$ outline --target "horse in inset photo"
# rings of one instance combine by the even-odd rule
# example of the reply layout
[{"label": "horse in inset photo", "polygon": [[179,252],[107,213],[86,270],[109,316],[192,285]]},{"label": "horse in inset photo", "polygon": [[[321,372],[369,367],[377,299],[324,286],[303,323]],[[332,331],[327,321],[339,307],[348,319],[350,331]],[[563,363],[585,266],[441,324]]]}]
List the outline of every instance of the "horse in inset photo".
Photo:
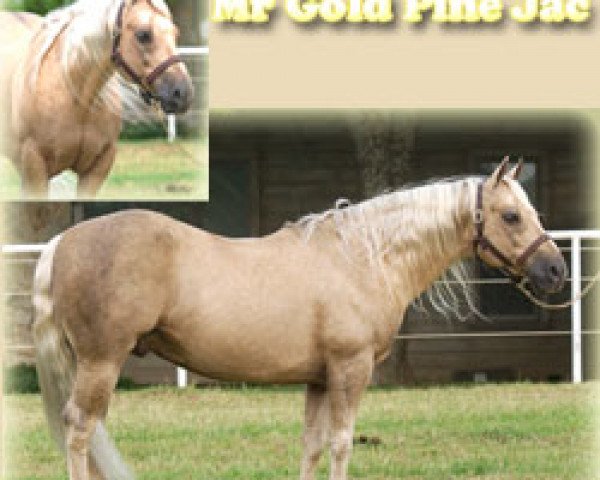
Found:
[{"label": "horse in inset photo", "polygon": [[94,197],[109,173],[114,162],[124,109],[134,103],[131,86],[136,87],[144,102],[158,106],[164,113],[183,113],[190,107],[193,96],[192,80],[176,49],[178,31],[164,0],[80,0],[74,4],[52,12],[44,17],[18,12],[0,12],[0,58],[2,66],[0,77],[1,114],[0,123],[2,130],[0,153],[11,159],[21,178],[23,197],[46,198],[50,179],[66,170],[72,170],[78,176],[77,195],[83,197]]}]

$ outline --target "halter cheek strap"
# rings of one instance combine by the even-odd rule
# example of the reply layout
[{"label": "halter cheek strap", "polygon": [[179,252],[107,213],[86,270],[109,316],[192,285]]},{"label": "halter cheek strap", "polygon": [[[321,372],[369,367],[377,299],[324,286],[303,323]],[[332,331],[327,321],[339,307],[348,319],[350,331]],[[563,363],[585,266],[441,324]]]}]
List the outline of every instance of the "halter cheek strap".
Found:
[{"label": "halter cheek strap", "polygon": [[157,99],[151,90],[154,83],[171,65],[178,63],[183,62],[183,57],[179,55],[174,55],[169,57],[158,65],[148,76],[144,77],[137,74],[127,63],[119,50],[122,32],[123,14],[125,6],[124,0],[120,5],[115,22],[115,33],[113,39],[113,43],[111,56],[111,60],[115,66],[123,70],[132,81],[140,87],[140,93],[143,98],[149,105],[152,99]]},{"label": "halter cheek strap", "polygon": [[529,257],[535,253],[542,244],[551,239],[548,234],[543,233],[526,248],[517,258],[515,262],[512,261],[497,248],[484,234],[483,201],[483,181],[478,186],[477,193],[475,214],[474,215],[474,222],[476,233],[473,243],[474,250],[476,255],[481,251],[488,251],[501,262],[506,274],[514,281],[518,283],[525,278],[517,278],[510,270],[521,269],[525,264]]}]

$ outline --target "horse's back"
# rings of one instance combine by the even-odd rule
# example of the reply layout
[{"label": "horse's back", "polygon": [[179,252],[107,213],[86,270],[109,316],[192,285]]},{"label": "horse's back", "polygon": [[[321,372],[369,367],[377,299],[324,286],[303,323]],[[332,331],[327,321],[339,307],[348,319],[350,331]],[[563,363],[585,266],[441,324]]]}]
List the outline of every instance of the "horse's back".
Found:
[{"label": "horse's back", "polygon": [[[233,354],[223,341],[229,331],[239,331],[238,319],[256,308],[261,296],[266,295],[262,283],[277,285],[270,275],[260,280],[256,275],[240,276],[240,272],[253,271],[257,273],[275,261],[270,244],[273,240],[257,239],[240,242],[222,238],[151,211],[129,210],[83,222],[64,232],[54,257],[52,280],[52,298],[57,318],[61,319],[78,356],[101,355],[105,357],[131,351],[141,337],[158,354],[208,374],[215,373]],[[267,350],[253,356],[261,364],[268,364],[282,372],[281,378],[285,380],[306,380],[306,369],[313,376],[321,367],[309,359],[312,352],[312,333],[293,335],[300,354],[291,361]],[[271,307],[276,313],[248,317],[247,326],[257,335],[273,340],[282,336],[284,332],[297,329],[303,322],[295,317],[297,312],[289,306]],[[240,377],[261,380],[260,369],[240,358]],[[248,308],[240,298],[240,307],[235,309],[236,295],[255,297]],[[201,343],[211,344],[211,348],[200,352],[196,346]],[[290,315],[296,327],[287,325]],[[245,284],[253,291],[241,292]],[[244,348],[236,353],[246,357]],[[229,372],[230,378],[237,372]]]},{"label": "horse's back", "polygon": [[220,237],[150,211],[125,211],[84,222],[65,232],[57,249],[53,267],[53,300],[57,318],[61,318],[78,355],[107,355],[150,350],[167,359],[214,378],[263,382],[303,383],[321,379],[324,366],[324,345],[333,350],[360,350],[368,343],[371,333],[361,316],[373,314],[355,307],[362,297],[371,296],[371,290],[353,288],[347,260],[320,245],[307,242],[290,228],[262,238],[237,240]]}]

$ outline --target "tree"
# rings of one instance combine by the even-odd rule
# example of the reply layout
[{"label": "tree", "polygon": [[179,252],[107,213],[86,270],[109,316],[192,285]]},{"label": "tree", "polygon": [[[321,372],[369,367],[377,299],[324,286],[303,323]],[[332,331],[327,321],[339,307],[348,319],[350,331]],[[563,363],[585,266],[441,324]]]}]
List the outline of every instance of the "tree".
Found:
[{"label": "tree", "polygon": [[50,11],[63,6],[67,3],[63,0],[4,0],[2,3],[2,7],[7,10],[16,11],[25,11],[42,15],[44,15]]},{"label": "tree", "polygon": [[[350,128],[353,134],[357,156],[361,165],[363,196],[369,198],[387,191],[396,189],[405,183],[409,175],[414,158],[414,152],[415,120],[409,115],[401,115],[387,111],[366,111],[357,114],[350,119]],[[407,345],[406,340],[393,342],[390,354],[384,363],[378,366],[374,373],[374,384],[397,384],[403,381],[409,383],[413,381],[412,371],[407,359]]]},{"label": "tree", "polygon": [[[73,0],[0,0],[0,5],[3,9],[13,11],[25,11],[42,15],[44,15],[51,11],[69,4],[74,3]],[[177,2],[173,0],[166,2],[171,6]]]}]

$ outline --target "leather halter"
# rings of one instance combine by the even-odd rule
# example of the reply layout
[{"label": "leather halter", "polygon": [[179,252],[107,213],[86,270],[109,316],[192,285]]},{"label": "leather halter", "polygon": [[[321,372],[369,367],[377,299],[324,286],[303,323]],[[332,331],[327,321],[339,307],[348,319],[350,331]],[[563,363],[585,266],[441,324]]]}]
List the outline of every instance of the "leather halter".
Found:
[{"label": "leather halter", "polygon": [[551,239],[547,233],[543,233],[526,248],[517,258],[515,262],[512,261],[497,248],[484,234],[483,201],[483,182],[478,184],[474,222],[476,233],[473,243],[475,254],[477,255],[479,250],[488,251],[499,260],[503,265],[504,271],[510,279],[518,283],[522,282],[526,276],[517,277],[511,270],[520,270],[525,264],[531,255],[535,253],[542,244]]},{"label": "leather halter", "polygon": [[125,6],[125,0],[120,5],[116,18],[111,57],[113,64],[117,67],[122,69],[130,78],[130,79],[140,87],[140,95],[149,106],[151,100],[159,100],[151,90],[154,83],[171,65],[178,63],[183,62],[183,57],[179,55],[175,55],[171,56],[157,66],[150,74],[145,77],[138,75],[126,62],[119,50],[122,33],[123,14]]}]

